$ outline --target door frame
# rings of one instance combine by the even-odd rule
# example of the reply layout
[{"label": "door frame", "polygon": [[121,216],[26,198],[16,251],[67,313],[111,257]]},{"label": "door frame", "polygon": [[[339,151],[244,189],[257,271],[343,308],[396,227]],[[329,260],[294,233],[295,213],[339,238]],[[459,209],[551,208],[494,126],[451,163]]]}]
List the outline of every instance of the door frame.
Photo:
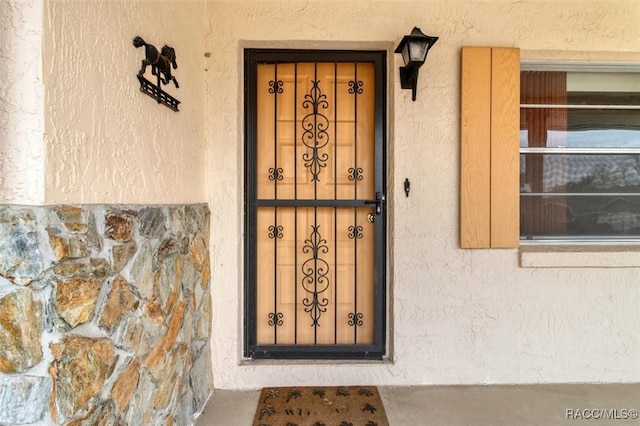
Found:
[{"label": "door frame", "polygon": [[375,223],[376,259],[374,272],[375,278],[374,288],[375,293],[374,310],[375,314],[374,341],[373,345],[258,345],[256,341],[256,317],[257,253],[255,239],[257,228],[257,172],[256,168],[257,146],[257,63],[298,62],[373,62],[375,71],[375,169],[375,191],[387,195],[387,50],[304,50],[282,49],[244,49],[244,190],[243,194],[244,208],[244,310],[243,320],[244,357],[254,359],[382,359],[386,354],[387,314],[387,213],[386,202],[382,202],[382,214],[376,217]]}]

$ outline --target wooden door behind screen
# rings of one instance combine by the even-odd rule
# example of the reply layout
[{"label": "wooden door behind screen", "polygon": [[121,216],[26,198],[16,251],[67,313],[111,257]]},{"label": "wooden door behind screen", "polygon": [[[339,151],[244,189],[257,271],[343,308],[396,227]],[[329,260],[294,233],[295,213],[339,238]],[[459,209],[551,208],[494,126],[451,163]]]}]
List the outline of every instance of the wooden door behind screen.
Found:
[{"label": "wooden door behind screen", "polygon": [[247,191],[247,229],[249,236],[247,297],[254,302],[247,304],[249,355],[255,357],[379,357],[383,351],[384,307],[384,197],[382,121],[380,116],[381,74],[380,64],[370,59],[365,61],[349,60],[319,61],[317,55],[292,61],[287,54],[277,60],[250,61],[248,94],[255,94],[253,108],[248,108],[247,120],[255,121],[255,132],[247,138],[249,153]]}]

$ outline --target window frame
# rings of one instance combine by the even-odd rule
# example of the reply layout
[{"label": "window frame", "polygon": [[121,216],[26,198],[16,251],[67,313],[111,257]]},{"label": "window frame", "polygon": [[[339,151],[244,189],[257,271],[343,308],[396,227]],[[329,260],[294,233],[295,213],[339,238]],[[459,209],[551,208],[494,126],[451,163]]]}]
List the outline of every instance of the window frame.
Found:
[{"label": "window frame", "polygon": [[[612,62],[574,61],[532,60],[520,59],[520,74],[524,71],[547,71],[576,72],[623,73],[632,73],[640,75],[640,62]],[[532,238],[522,234],[522,230],[519,226],[519,245],[524,246],[540,246],[538,245],[583,247],[594,246],[614,246],[618,245],[627,246],[640,243],[640,236],[626,236],[617,237],[610,235],[600,237],[594,235],[541,236]],[[519,145],[519,160],[523,154],[547,154],[578,155],[605,154],[640,154],[640,146],[633,148],[598,148],[576,147],[559,148],[539,147],[523,147]],[[620,110],[640,110],[640,105],[626,105]],[[591,103],[587,108],[578,106],[573,107],[577,110],[593,108],[599,106]],[[519,103],[519,112],[532,105]],[[518,199],[522,210],[521,192]],[[558,105],[554,108],[562,108],[562,105]],[[536,104],[537,109],[542,107]],[[567,111],[571,108],[565,108]],[[615,110],[619,108],[611,108]]]}]

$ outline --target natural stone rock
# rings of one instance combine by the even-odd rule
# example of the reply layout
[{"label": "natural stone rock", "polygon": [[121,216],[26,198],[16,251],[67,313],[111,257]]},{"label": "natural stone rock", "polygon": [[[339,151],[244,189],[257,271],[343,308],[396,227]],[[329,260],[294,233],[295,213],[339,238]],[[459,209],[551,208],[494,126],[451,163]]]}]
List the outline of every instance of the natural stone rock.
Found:
[{"label": "natural stone rock", "polygon": [[105,215],[105,237],[118,241],[127,241],[132,239],[135,225],[135,212],[131,211],[111,211]]},{"label": "natural stone rock", "polygon": [[194,234],[197,232],[202,230],[208,220],[209,213],[208,208],[204,205],[188,205],[184,207],[185,212],[185,216],[184,225],[185,233],[190,234]]},{"label": "natural stone rock", "polygon": [[159,323],[163,323],[165,318],[164,314],[163,314],[161,305],[155,296],[145,304],[145,313],[153,320]]},{"label": "natural stone rock", "polygon": [[205,241],[209,241],[210,235],[210,212],[206,204],[201,204],[203,205],[192,206],[193,208],[197,208],[199,211],[198,215],[200,219],[200,223],[199,221],[195,232],[199,232],[204,236]]},{"label": "natural stone rock", "polygon": [[118,414],[123,415],[128,405],[132,395],[138,384],[140,373],[140,360],[134,357],[120,373],[119,377],[115,382],[110,393],[110,396],[114,401],[116,405]]},{"label": "natural stone rock", "polygon": [[48,404],[51,393],[52,383],[50,377],[25,376],[27,375],[19,376],[12,375],[8,376],[0,376],[0,424],[7,425],[26,424],[35,423],[43,420],[45,413],[48,408]]},{"label": "natural stone rock", "polygon": [[201,274],[197,271],[188,256],[184,257],[183,267],[182,290],[182,295],[185,300],[194,295],[196,288],[201,286],[199,284]]},{"label": "natural stone rock", "polygon": [[127,426],[120,420],[116,416],[114,404],[112,401],[108,401],[99,403],[99,410],[90,421],[82,426]]},{"label": "natural stone rock", "polygon": [[34,214],[29,210],[17,210],[3,207],[0,211],[0,275],[12,280],[15,284],[27,285],[41,274],[43,270],[41,257],[38,246],[36,228],[36,220]]},{"label": "natural stone rock", "polygon": [[211,367],[211,352],[210,345],[206,344],[203,349],[193,362],[189,377],[192,391],[194,396],[194,409],[196,413],[202,411],[213,390],[213,379]]},{"label": "natural stone rock", "polygon": [[138,251],[133,258],[130,270],[130,280],[136,284],[139,294],[146,299],[151,299],[153,296],[154,283],[153,258],[150,243],[147,241],[142,242]]},{"label": "natural stone rock", "polygon": [[165,216],[161,208],[151,207],[140,209],[138,214],[139,230],[140,235],[146,238],[153,239],[160,238],[165,230],[164,221],[165,223]]},{"label": "natural stone rock", "polygon": [[49,238],[49,243],[52,252],[56,260],[61,260],[65,258],[80,258],[88,255],[88,251],[83,241],[76,237],[65,238],[57,228],[48,228],[47,231]]},{"label": "natural stone rock", "polygon": [[188,375],[188,368],[191,364],[189,347],[185,344],[177,344],[162,358],[158,364],[149,369],[156,382],[164,384],[154,393],[153,404],[155,408],[161,410],[169,407],[172,403],[176,402],[182,393],[182,389],[185,384],[185,379]]},{"label": "natural stone rock", "polygon": [[90,212],[88,219],[88,229],[86,235],[85,241],[87,246],[92,248],[99,252],[102,250],[103,244],[103,239],[99,234],[97,230],[97,226],[94,212]]},{"label": "natural stone rock", "polygon": [[44,302],[43,316],[44,330],[49,333],[61,333],[66,332],[69,328],[68,324],[60,318],[56,307],[55,292],[52,292],[49,298]]},{"label": "natural stone rock", "polygon": [[70,237],[68,242],[69,246],[69,252],[68,256],[71,258],[79,258],[88,256],[89,252],[85,244],[82,239],[75,237]]},{"label": "natural stone rock", "polygon": [[117,346],[122,349],[128,351],[137,357],[141,357],[147,354],[153,345],[154,347],[160,339],[166,332],[166,327],[160,322],[152,320],[148,315],[143,315],[139,318],[135,317],[130,317],[124,320],[118,332],[117,341]]},{"label": "natural stone rock", "polygon": [[129,285],[123,277],[119,275],[114,279],[102,312],[99,323],[100,326],[112,330],[118,326],[123,316],[137,308],[138,302],[133,294]]},{"label": "natural stone rock", "polygon": [[168,209],[168,229],[171,233],[175,235],[180,235],[185,233],[184,227],[185,215],[184,206],[169,206]]},{"label": "natural stone rock", "polygon": [[167,237],[162,240],[159,245],[157,250],[156,257],[158,262],[162,263],[167,258],[180,252],[181,248],[180,242],[175,238],[171,237]]},{"label": "natural stone rock", "polygon": [[163,337],[144,358],[144,365],[150,368],[157,364],[170,349],[173,345],[179,333],[184,315],[186,304],[184,301],[178,301],[175,306],[168,321],[166,334]]},{"label": "natural stone rock", "polygon": [[151,401],[156,391],[158,386],[153,380],[150,374],[144,369],[142,369],[139,376],[138,385],[130,400],[126,416],[126,421],[128,425],[153,425],[152,417],[155,410]]},{"label": "natural stone rock", "polygon": [[65,424],[65,426],[126,426],[121,420],[116,417],[115,403],[110,400],[102,401],[96,404],[92,404],[89,408],[87,413],[83,416],[75,419]]},{"label": "natural stone rock", "polygon": [[41,344],[42,330],[41,305],[33,300],[31,290],[20,288],[12,292],[0,296],[0,373],[16,373],[25,371],[40,362],[43,356]]},{"label": "natural stone rock", "polygon": [[69,232],[80,233],[86,232],[88,227],[87,222],[87,216],[85,210],[81,208],[66,205],[55,208],[54,210],[60,220]]},{"label": "natural stone rock", "polygon": [[58,418],[69,419],[80,409],[86,406],[90,399],[98,396],[117,361],[113,343],[109,339],[103,338],[96,339],[74,335],[66,335],[60,343],[49,345],[54,359],[49,369],[53,382],[53,391],[51,408],[53,420],[58,420]]},{"label": "natural stone rock", "polygon": [[211,335],[212,321],[212,301],[210,295],[206,294],[196,314],[195,323],[195,339],[200,340],[204,340],[209,339]]},{"label": "natural stone rock", "polygon": [[112,249],[113,269],[118,272],[122,270],[123,268],[133,256],[136,252],[137,245],[135,241],[130,241],[120,245],[113,246]]},{"label": "natural stone rock", "polygon": [[210,261],[207,243],[203,235],[197,232],[189,246],[189,257],[195,267],[201,274],[200,284],[203,289],[209,288],[208,287],[210,276]]},{"label": "natural stone rock", "polygon": [[197,233],[189,245],[189,256],[194,265],[198,271],[202,272],[204,269],[209,267],[209,254],[206,243],[203,237],[200,233]]},{"label": "natural stone rock", "polygon": [[180,241],[180,254],[187,255],[188,255],[189,251],[189,248],[190,240],[188,236],[183,236],[181,240]]},{"label": "natural stone rock", "polygon": [[101,283],[93,278],[74,278],[56,283],[55,297],[58,311],[60,315],[71,327],[75,327],[90,320],[93,316],[95,306],[101,287]]},{"label": "natural stone rock", "polygon": [[180,333],[178,337],[178,342],[184,342],[189,343],[193,340],[194,334],[194,321],[195,301],[194,297],[190,297],[187,301],[183,322]]},{"label": "natural stone rock", "polygon": [[56,260],[60,260],[69,256],[70,249],[68,243],[66,239],[60,235],[60,231],[54,228],[55,229],[46,229],[49,237],[49,244],[52,252]]},{"label": "natural stone rock", "polygon": [[[185,295],[194,294],[196,306],[199,306],[204,298],[208,293],[208,278],[202,276],[204,275],[198,272],[192,262],[185,262],[185,268],[183,286],[183,291]],[[202,281],[204,277],[206,280]]]},{"label": "natural stone rock", "polygon": [[185,386],[184,389],[183,394],[178,402],[175,412],[176,412],[176,417],[175,415],[177,425],[188,425],[193,423],[194,414],[195,416],[199,412],[194,412],[193,401],[193,394],[191,390],[191,386]]},{"label": "natural stone rock", "polygon": [[182,288],[183,272],[183,262],[181,256],[175,256],[163,263],[160,268],[157,274],[157,278],[154,293],[162,305],[163,312],[166,314],[170,312],[179,296]]},{"label": "natural stone rock", "polygon": [[83,259],[77,260],[70,260],[64,261],[54,266],[53,270],[56,275],[66,277],[91,277],[102,280],[111,274],[111,268],[107,260],[100,258],[92,258],[88,260]]}]

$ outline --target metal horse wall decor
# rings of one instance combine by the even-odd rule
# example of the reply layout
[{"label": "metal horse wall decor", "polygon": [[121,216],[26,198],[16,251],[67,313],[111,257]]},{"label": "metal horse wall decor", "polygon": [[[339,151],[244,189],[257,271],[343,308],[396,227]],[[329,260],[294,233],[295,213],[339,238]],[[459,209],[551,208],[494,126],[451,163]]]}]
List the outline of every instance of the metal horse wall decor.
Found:
[{"label": "metal horse wall decor", "polygon": [[[177,68],[176,56],[175,51],[172,47],[166,45],[159,51],[154,45],[147,43],[141,37],[137,36],[133,39],[133,45],[137,48],[145,46],[145,57],[142,61],[141,68],[137,75],[141,85],[140,90],[146,94],[156,99],[158,103],[162,103],[174,111],[178,111],[178,106],[181,102],[162,90],[162,84],[166,85],[173,81],[176,88],[180,88],[178,82],[175,76],[172,75],[172,70]],[[153,75],[157,76],[157,85],[152,83],[143,76],[148,66],[151,66],[151,70]]]}]

